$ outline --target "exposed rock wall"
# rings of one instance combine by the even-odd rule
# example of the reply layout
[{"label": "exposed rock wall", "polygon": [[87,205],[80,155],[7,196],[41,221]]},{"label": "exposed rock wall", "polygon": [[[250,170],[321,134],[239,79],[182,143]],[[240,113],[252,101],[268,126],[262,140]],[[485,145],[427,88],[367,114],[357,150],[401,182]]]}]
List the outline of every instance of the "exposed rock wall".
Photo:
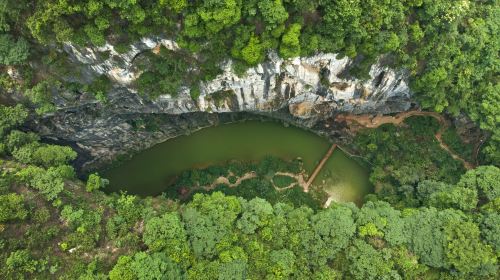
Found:
[{"label": "exposed rock wall", "polygon": [[[341,78],[352,62],[348,58],[337,59],[335,54],[319,54],[313,57],[282,60],[272,53],[266,62],[248,70],[241,78],[231,71],[231,61],[223,65],[224,72],[213,80],[200,85],[200,97],[196,101],[190,97],[188,88],[184,88],[175,98],[167,92],[154,101],[136,93],[133,82],[141,73],[134,65],[134,59],[142,52],[148,51],[163,45],[172,50],[179,49],[175,42],[161,38],[146,38],[132,46],[127,53],[120,54],[109,44],[97,49],[76,47],[68,43],[63,48],[71,57],[73,63],[82,69],[81,81],[90,81],[98,75],[105,74],[113,81],[113,89],[108,94],[108,103],[104,105],[99,103],[88,94],[57,99],[58,111],[34,122],[33,126],[45,137],[73,142],[90,155],[85,162],[87,166],[108,161],[123,153],[140,150],[173,137],[210,125],[248,118],[249,114],[270,116],[304,127],[338,140],[346,139],[346,135],[341,132],[341,124],[334,124],[333,117],[338,113],[363,113],[386,114],[408,110],[411,105],[410,93],[405,72],[392,70],[377,64],[372,66],[369,79],[363,81],[352,78]],[[225,92],[223,100],[213,98],[213,93]],[[102,52],[110,52],[104,60]]]}]

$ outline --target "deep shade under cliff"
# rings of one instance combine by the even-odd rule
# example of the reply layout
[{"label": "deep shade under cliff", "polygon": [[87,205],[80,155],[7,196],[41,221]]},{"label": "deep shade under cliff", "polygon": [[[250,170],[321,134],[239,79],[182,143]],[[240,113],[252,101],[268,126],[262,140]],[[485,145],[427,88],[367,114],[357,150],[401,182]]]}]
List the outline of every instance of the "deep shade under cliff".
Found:
[{"label": "deep shade under cliff", "polygon": [[[215,127],[206,128],[187,136],[183,136],[163,142],[134,156],[129,160],[104,172],[103,176],[111,180],[107,192],[126,191],[130,194],[145,195],[156,195],[162,192],[175,180],[175,176],[186,170],[206,167],[210,165],[223,163],[229,160],[247,160],[258,161],[269,155],[287,159],[302,158],[305,170],[310,173],[331,145],[327,140],[312,133],[295,127],[286,127],[276,122],[268,122],[248,121],[246,122],[223,125]],[[368,180],[369,172],[341,151],[337,149],[328,161],[314,183],[318,184],[322,183],[326,185],[326,189],[337,201],[352,201],[359,204],[364,196],[373,190]]]}]

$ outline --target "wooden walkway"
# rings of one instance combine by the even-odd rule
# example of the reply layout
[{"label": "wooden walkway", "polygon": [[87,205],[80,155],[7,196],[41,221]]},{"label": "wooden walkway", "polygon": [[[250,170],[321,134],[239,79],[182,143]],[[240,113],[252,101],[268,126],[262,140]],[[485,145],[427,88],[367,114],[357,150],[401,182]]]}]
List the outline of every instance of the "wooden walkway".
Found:
[{"label": "wooden walkway", "polygon": [[337,144],[333,144],[329,149],[325,155],[316,167],[304,186],[304,192],[308,192],[310,186],[321,170],[328,159],[330,158],[337,146]]}]

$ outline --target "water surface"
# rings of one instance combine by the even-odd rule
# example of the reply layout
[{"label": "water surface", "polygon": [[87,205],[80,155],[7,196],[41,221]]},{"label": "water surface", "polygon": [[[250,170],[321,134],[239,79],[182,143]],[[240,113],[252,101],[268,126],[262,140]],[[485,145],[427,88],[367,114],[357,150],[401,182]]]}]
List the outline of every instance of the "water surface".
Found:
[{"label": "water surface", "polygon": [[[312,133],[293,126],[286,127],[276,122],[249,121],[245,122],[222,125],[203,129],[187,136],[178,137],[161,143],[134,156],[129,160],[104,172],[103,176],[111,180],[107,191],[126,191],[131,194],[144,195],[157,195],[164,191],[181,172],[195,168],[201,168],[216,164],[222,164],[228,160],[257,161],[268,155],[286,159],[302,158],[305,170],[310,174],[331,145],[327,140]],[[368,179],[368,172],[337,148],[314,183],[325,185],[327,192],[332,192],[337,200],[360,203],[364,195],[372,191]]]}]

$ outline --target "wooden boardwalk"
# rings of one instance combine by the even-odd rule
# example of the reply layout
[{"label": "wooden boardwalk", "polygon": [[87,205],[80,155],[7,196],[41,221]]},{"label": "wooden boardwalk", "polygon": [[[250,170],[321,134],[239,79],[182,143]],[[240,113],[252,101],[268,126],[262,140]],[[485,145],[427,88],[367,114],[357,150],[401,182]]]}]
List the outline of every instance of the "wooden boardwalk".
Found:
[{"label": "wooden boardwalk", "polygon": [[325,155],[316,167],[304,186],[304,192],[308,192],[310,186],[321,170],[328,159],[330,158],[337,146],[337,144],[333,144],[329,149]]}]

